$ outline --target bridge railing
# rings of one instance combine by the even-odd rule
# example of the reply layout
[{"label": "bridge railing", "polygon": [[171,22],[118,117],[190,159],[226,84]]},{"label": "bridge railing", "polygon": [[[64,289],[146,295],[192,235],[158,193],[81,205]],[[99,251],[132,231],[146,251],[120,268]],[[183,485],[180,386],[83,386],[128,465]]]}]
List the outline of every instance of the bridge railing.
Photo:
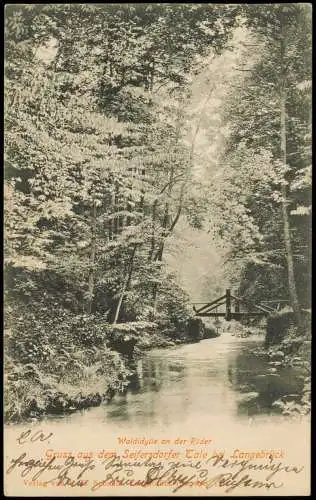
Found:
[{"label": "bridge railing", "polygon": [[[194,303],[193,308],[196,316],[209,317],[223,317],[227,320],[234,319],[240,319],[246,317],[266,316],[280,309],[280,304],[288,302],[287,300],[281,299],[277,299],[268,301],[264,301],[259,304],[254,305],[255,311],[241,311],[240,306],[244,301],[243,299],[232,294],[230,289],[226,289],[226,294],[208,303]],[[218,307],[225,305],[225,311],[218,311]],[[197,305],[203,306],[196,309]],[[232,304],[234,307],[234,311],[232,311]],[[276,307],[273,307],[272,304],[276,304]]]}]

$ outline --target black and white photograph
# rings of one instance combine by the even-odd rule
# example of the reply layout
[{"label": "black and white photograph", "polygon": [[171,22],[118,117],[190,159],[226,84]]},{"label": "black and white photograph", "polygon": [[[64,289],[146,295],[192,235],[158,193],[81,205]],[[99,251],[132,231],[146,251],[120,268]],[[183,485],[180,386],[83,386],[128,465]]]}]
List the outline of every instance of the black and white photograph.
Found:
[{"label": "black and white photograph", "polygon": [[312,3],[273,3],[17,3],[4,6],[4,490],[6,497],[175,496],[297,496],[310,495],[312,150]]}]

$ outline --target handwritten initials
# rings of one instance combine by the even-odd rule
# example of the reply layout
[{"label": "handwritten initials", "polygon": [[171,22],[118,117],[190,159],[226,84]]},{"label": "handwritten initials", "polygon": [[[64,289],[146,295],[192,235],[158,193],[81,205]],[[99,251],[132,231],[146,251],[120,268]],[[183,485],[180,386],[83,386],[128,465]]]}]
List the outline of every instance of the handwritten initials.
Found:
[{"label": "handwritten initials", "polygon": [[18,438],[17,439],[17,440],[20,445],[24,444],[28,442],[35,443],[33,442],[39,441],[43,442],[48,440],[48,439],[54,435],[51,431],[50,433],[46,435],[40,430],[34,433],[33,434],[31,429],[22,432]]}]

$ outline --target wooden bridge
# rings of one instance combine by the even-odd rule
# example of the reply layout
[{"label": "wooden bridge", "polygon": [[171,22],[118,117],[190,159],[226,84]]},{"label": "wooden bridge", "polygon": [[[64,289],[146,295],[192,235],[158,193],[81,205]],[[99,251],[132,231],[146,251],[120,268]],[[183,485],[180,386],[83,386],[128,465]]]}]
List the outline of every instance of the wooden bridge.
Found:
[{"label": "wooden bridge", "polygon": [[[282,302],[289,302],[286,300],[279,299],[261,302],[260,305],[254,305],[255,311],[247,311],[243,312],[240,310],[243,299],[240,298],[232,294],[230,289],[226,289],[226,294],[208,303],[194,303],[193,307],[196,316],[203,317],[222,317],[229,321],[232,319],[238,320],[243,318],[254,317],[264,317],[274,312],[278,311]],[[218,307],[225,305],[225,311],[218,311]],[[198,308],[194,307],[197,305],[201,306]]]}]

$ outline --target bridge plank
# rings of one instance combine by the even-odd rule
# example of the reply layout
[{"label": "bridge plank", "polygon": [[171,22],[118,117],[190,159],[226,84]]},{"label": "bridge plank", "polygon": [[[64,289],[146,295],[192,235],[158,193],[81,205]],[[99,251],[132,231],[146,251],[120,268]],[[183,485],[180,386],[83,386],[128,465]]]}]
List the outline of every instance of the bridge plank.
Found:
[{"label": "bridge plank", "polygon": [[[263,317],[268,315],[270,313],[266,312],[231,312],[231,317],[232,319],[236,319],[250,317]],[[225,312],[221,312],[217,313],[212,312],[206,313],[208,312],[203,312],[196,314],[196,316],[205,317],[226,317],[226,313]]]},{"label": "bridge plank", "polygon": [[222,306],[220,305],[225,305],[226,301],[223,301],[217,304],[215,304],[209,307],[205,310],[202,312],[210,312],[218,307]]},{"label": "bridge plank", "polygon": [[196,316],[207,317],[225,317],[226,315],[226,313],[224,312],[220,313],[216,313],[208,312],[210,313],[204,312],[200,312],[202,313],[197,313]]},{"label": "bridge plank", "polygon": [[197,310],[195,309],[197,312],[201,312],[206,309],[215,304],[224,299],[226,299],[226,295],[225,295],[221,297],[220,297],[217,299],[211,302],[207,303],[205,303],[205,305]]},{"label": "bridge plank", "polygon": [[273,310],[271,310],[271,309],[267,307],[267,308],[257,305],[254,305],[254,307],[258,309],[268,313],[273,312]]},{"label": "bridge plank", "polygon": [[[259,317],[266,316],[274,312],[273,307],[266,305],[254,305],[254,308],[262,312],[240,312],[240,302],[243,302],[243,300],[230,293],[232,292],[228,288],[225,295],[206,304],[198,309],[197,310],[194,304],[193,308],[196,316],[205,317],[225,317],[228,321],[231,319],[238,319],[250,317]],[[217,308],[222,305],[226,305],[226,312],[217,312]],[[231,310],[231,299],[235,300],[235,310],[233,313]],[[215,308],[216,312],[212,312]]]}]

